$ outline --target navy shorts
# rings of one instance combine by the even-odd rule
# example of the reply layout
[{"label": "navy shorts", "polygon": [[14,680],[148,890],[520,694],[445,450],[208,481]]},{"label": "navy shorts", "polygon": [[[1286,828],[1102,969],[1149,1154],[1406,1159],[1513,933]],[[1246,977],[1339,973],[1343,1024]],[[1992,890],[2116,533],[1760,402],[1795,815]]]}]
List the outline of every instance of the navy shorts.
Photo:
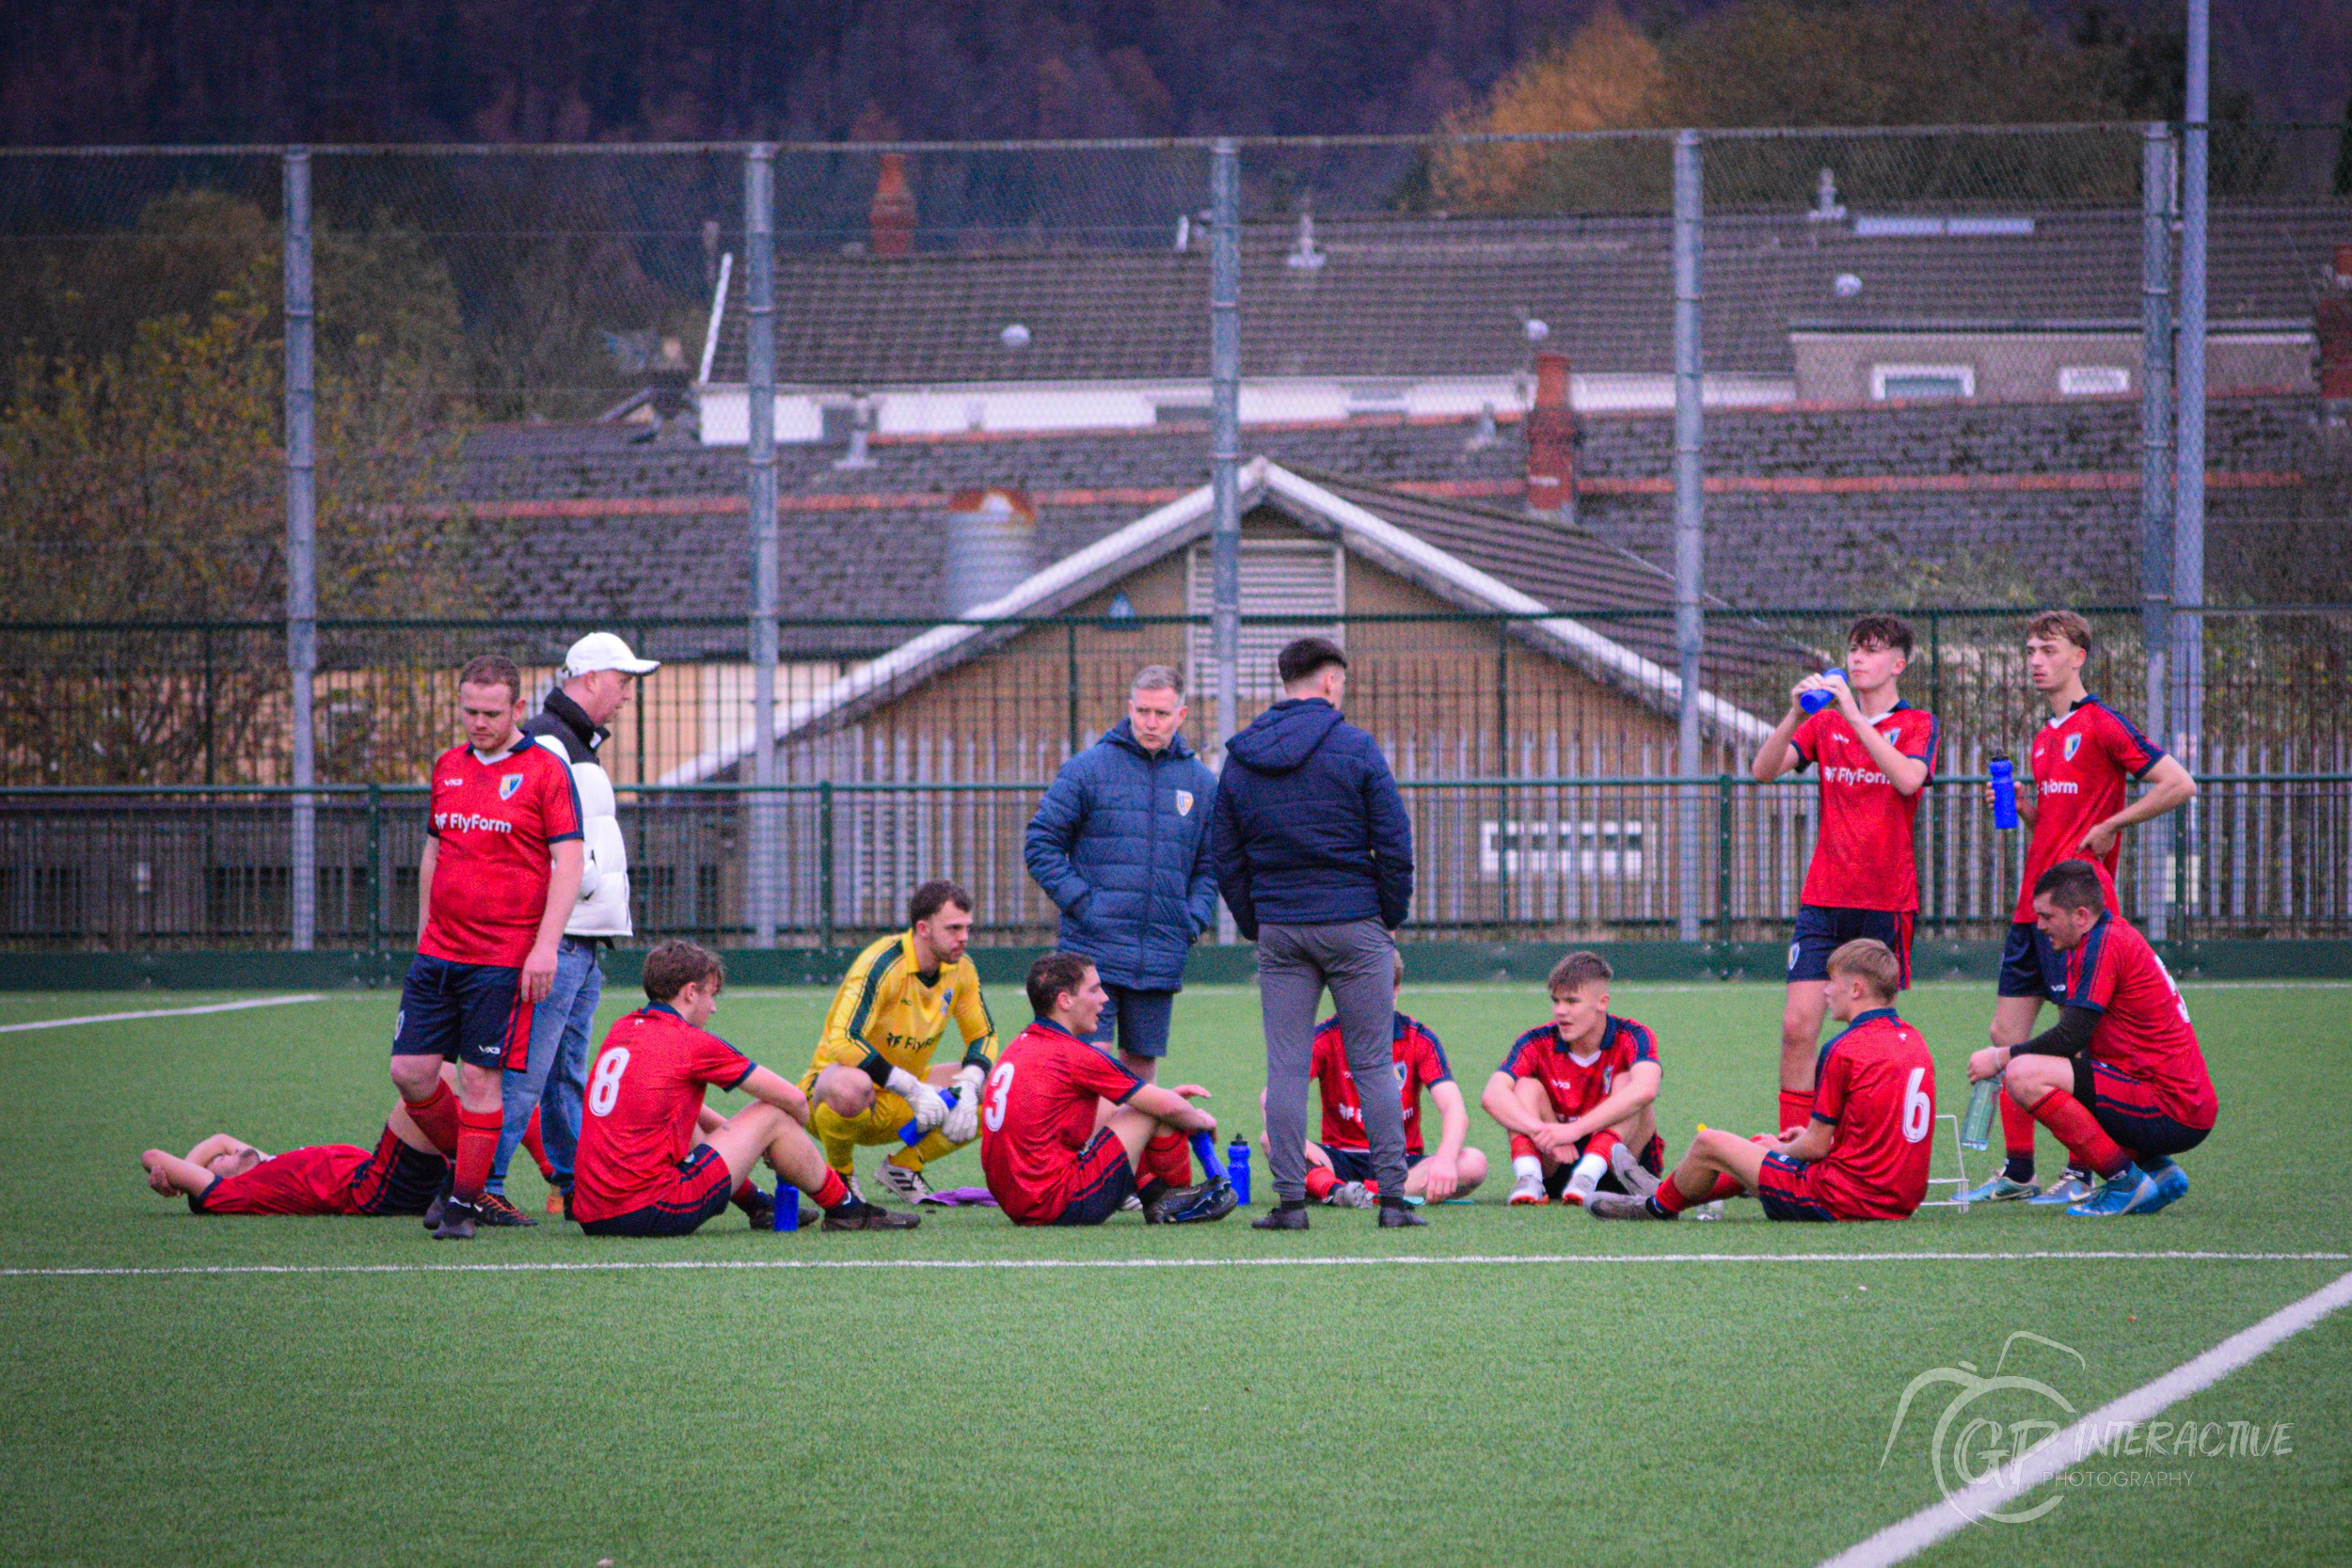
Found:
[{"label": "navy shorts", "polygon": [[2005,942],[1999,974],[1997,995],[2003,998],[2030,998],[2043,1002],[2064,994],[2063,960],[2032,922],[2013,923]]},{"label": "navy shorts", "polygon": [[[1353,1150],[1325,1144],[1324,1149],[1335,1176],[1342,1181],[1372,1182],[1377,1179],[1369,1150]],[[1428,1156],[1423,1152],[1407,1152],[1406,1165],[1408,1173]]]},{"label": "navy shorts", "polygon": [[532,1006],[519,999],[519,968],[459,963],[421,954],[413,959],[405,979],[391,1050],[393,1055],[434,1055],[487,1069],[521,1070],[528,1065]]},{"label": "navy shorts", "polygon": [[1070,1190],[1061,1209],[1047,1223],[1057,1226],[1093,1226],[1104,1223],[1137,1190],[1133,1168],[1121,1142],[1106,1128],[1097,1132],[1079,1153]]},{"label": "navy shorts", "polygon": [[369,1159],[354,1179],[353,1195],[358,1213],[373,1216],[423,1214],[451,1169],[448,1162],[437,1153],[421,1151],[408,1146],[388,1125]]},{"label": "navy shorts", "polygon": [[1776,1150],[1765,1156],[1756,1194],[1767,1217],[1772,1221],[1836,1222],[1839,1217],[1820,1202],[1813,1193],[1809,1170],[1810,1162],[1795,1160]]},{"label": "navy shorts", "polygon": [[714,1148],[703,1144],[679,1162],[670,1187],[644,1204],[619,1214],[581,1223],[582,1231],[590,1235],[660,1238],[688,1235],[727,1208],[736,1184],[725,1162]]},{"label": "navy shorts", "polygon": [[1167,1055],[1171,1026],[1174,991],[1137,990],[1107,983],[1104,986],[1109,999],[1089,1041],[1108,1047],[1116,1041],[1117,1049],[1135,1057],[1158,1059]]},{"label": "navy shorts", "polygon": [[2102,1128],[2119,1146],[2135,1155],[2169,1156],[2184,1152],[2203,1142],[2212,1130],[2187,1127],[2166,1114],[2151,1085],[2085,1054],[2074,1058],[2074,1098],[2090,1109]]},{"label": "navy shorts", "polygon": [[[1647,1147],[1638,1152],[1638,1163],[1654,1177],[1663,1177],[1663,1139],[1654,1134]],[[1567,1161],[1555,1165],[1546,1178],[1547,1192],[1554,1200],[1560,1199],[1573,1175],[1575,1161]],[[1596,1191],[1623,1195],[1626,1190],[1612,1169],[1603,1173]],[[1579,1148],[1579,1157],[1588,1149],[1592,1141],[1589,1137]]]},{"label": "navy shorts", "polygon": [[1849,941],[1872,938],[1889,946],[1899,962],[1899,989],[1908,989],[1911,977],[1911,951],[1915,916],[1913,912],[1824,907],[1806,904],[1799,906],[1786,978],[1791,983],[1827,980],[1830,954]]}]

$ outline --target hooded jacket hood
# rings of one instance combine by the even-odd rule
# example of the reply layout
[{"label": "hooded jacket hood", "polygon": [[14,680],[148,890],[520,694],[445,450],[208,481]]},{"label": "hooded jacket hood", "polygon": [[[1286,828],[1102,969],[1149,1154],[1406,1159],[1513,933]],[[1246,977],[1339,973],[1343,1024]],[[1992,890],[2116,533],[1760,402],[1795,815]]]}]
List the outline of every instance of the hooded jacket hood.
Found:
[{"label": "hooded jacket hood", "polygon": [[1267,709],[1228,743],[1228,755],[1253,772],[1273,778],[1293,772],[1309,761],[1343,721],[1339,710],[1322,698],[1287,699]]}]

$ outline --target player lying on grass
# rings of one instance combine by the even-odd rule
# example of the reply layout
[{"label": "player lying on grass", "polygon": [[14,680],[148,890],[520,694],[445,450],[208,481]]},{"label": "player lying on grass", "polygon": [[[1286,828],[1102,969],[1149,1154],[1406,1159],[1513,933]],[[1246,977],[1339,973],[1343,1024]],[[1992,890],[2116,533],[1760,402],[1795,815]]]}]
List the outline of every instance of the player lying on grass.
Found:
[{"label": "player lying on grass", "polygon": [[[851,1192],[803,1131],[810,1104],[798,1086],[751,1061],[704,1027],[715,1013],[725,973],[718,956],[693,943],[672,940],[648,952],[643,969],[648,1006],[616,1020],[594,1058],[587,1081],[575,1173],[572,1214],[591,1235],[669,1237],[689,1234],[734,1202],[757,1230],[772,1227],[773,1205],[748,1179],[761,1158],[787,1182],[816,1198],[828,1230],[910,1229],[920,1221],[867,1204]],[[850,1115],[870,1104],[871,1088],[861,1073],[848,1069],[819,1076],[816,1090]],[[755,1102],[722,1120],[703,1104],[706,1086],[744,1090]]]},{"label": "player lying on grass", "polygon": [[[1469,1123],[1465,1101],[1437,1037],[1423,1023],[1398,1009],[1392,1020],[1392,1046],[1395,1078],[1401,1100],[1407,1167],[1405,1194],[1409,1200],[1438,1202],[1470,1194],[1484,1181],[1488,1167],[1483,1151],[1465,1147]],[[1308,1198],[1336,1207],[1371,1208],[1378,1198],[1358,1087],[1346,1061],[1339,1019],[1323,1022],[1313,1037],[1310,1077],[1318,1085],[1323,1104],[1322,1142],[1306,1141]],[[1440,1114],[1440,1140],[1436,1153],[1425,1153],[1420,1123],[1422,1095],[1425,1088]],[[1401,950],[1394,957],[1395,985],[1400,993],[1406,969]],[[1270,1149],[1262,1133],[1260,1147]]]},{"label": "player lying on grass", "polygon": [[[851,1067],[870,1077],[875,1092],[863,1114],[844,1116],[818,1096],[812,1125],[829,1164],[854,1190],[853,1157],[858,1147],[885,1147],[895,1151],[875,1168],[881,1185],[911,1203],[938,1201],[924,1169],[977,1136],[977,1088],[996,1057],[998,1042],[974,964],[964,954],[972,929],[972,895],[953,881],[936,880],[918,886],[909,901],[909,929],[868,945],[852,963],[828,1011],[819,1043],[801,1082],[803,1091],[816,1097],[818,1079],[834,1067]],[[961,1062],[933,1065],[933,1058],[952,1022],[964,1044]],[[912,1148],[903,1145],[900,1132],[911,1123],[922,1136]],[[940,1091],[948,1087],[957,1095],[952,1107]]]},{"label": "player lying on grass", "polygon": [[223,1132],[202,1140],[183,1157],[152,1148],[140,1156],[150,1187],[164,1196],[184,1195],[193,1212],[200,1214],[337,1215],[421,1215],[439,1191],[450,1165],[397,1100],[373,1151],[351,1144],[294,1148],[273,1156]]},{"label": "player lying on grass", "polygon": [[1893,951],[1874,939],[1857,939],[1837,948],[1829,958],[1824,990],[1827,1015],[1848,1026],[1820,1051],[1808,1125],[1754,1141],[1721,1130],[1703,1129],[1673,1172],[1646,1198],[1597,1193],[1586,1205],[1597,1219],[1673,1219],[1693,1204],[1753,1193],[1771,1220],[1813,1221],[1899,1219],[1911,1216],[1924,1197],[1931,1163],[1930,1132],[1934,1121],[1935,1069],[1925,1040],[1893,1008],[1902,971]]},{"label": "player lying on grass", "polygon": [[1088,1042],[1109,998],[1090,959],[1057,951],[1040,958],[1027,973],[1026,990],[1036,1020],[1005,1049],[983,1086],[980,1123],[981,1164],[988,1189],[1009,1218],[1019,1225],[1099,1226],[1135,1194],[1149,1223],[1197,1223],[1222,1219],[1239,1204],[1232,1186],[1218,1177],[1189,1186],[1173,1186],[1145,1171],[1147,1163],[1181,1157],[1188,1134],[1216,1132],[1215,1117],[1188,1102],[1208,1093],[1197,1084],[1167,1088],[1145,1083],[1101,1048]]},{"label": "player lying on grass", "polygon": [[1515,1180],[1508,1203],[1540,1205],[1556,1196],[1570,1204],[1584,1204],[1605,1180],[1613,1192],[1644,1195],[1653,1188],[1663,1161],[1653,1110],[1662,1076],[1654,1034],[1642,1023],[1608,1013],[1613,971],[1603,958],[1588,951],[1563,957],[1549,975],[1553,1022],[1521,1035],[1482,1093],[1482,1107],[1509,1132]]},{"label": "player lying on grass", "polygon": [[2082,1218],[2157,1212],[2186,1194],[2188,1178],[2171,1157],[2201,1144],[2217,1120],[2217,1100],[2196,1034],[2177,987],[2144,938],[2108,906],[2111,888],[2096,863],[2069,859],[2043,872],[2032,888],[2036,929],[2062,961],[2059,1020],[2053,1028],[2015,1046],[1991,1046],[1973,1054],[1968,1070],[1972,1081],[1999,1077],[2008,1095],[2063,1143],[2074,1160],[2105,1180],[2100,1191],[2065,1211]]}]

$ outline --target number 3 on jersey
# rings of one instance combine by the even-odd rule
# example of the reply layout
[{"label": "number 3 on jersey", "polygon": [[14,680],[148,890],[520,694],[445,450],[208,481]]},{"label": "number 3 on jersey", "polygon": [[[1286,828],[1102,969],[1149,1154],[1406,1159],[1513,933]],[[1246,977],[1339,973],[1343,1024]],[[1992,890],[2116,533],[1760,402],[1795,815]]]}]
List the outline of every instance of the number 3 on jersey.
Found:
[{"label": "number 3 on jersey", "polygon": [[1007,1101],[1018,1064],[1003,1063],[996,1067],[986,1085],[986,1101],[983,1117],[985,1127],[992,1132],[1001,1131],[1005,1120]]},{"label": "number 3 on jersey", "polygon": [[596,1062],[585,1097],[586,1106],[590,1113],[600,1117],[609,1116],[617,1101],[621,1078],[629,1062],[630,1053],[627,1047],[615,1046],[603,1053]]}]

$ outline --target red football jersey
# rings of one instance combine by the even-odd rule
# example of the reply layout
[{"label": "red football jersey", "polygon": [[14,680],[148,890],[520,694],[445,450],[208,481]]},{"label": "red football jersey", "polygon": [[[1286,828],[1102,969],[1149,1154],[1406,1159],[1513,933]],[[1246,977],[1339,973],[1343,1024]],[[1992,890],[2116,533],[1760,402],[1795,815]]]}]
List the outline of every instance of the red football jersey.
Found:
[{"label": "red football jersey", "polygon": [[[1819,771],[1820,817],[1815,847],[1800,895],[1804,905],[1906,912],[1918,908],[1918,887],[1912,827],[1923,791],[1905,796],[1879,768],[1845,717],[1834,705],[1802,721],[1790,738],[1802,764]],[[1899,702],[1873,724],[1900,755],[1923,761],[1932,774],[1939,730],[1932,715]]]},{"label": "red football jersey", "polygon": [[1064,1187],[1081,1151],[1093,1135],[1100,1100],[1124,1103],[1143,1082],[1103,1050],[1080,1040],[1051,1020],[1037,1019],[1006,1047],[984,1085],[980,1136],[984,1182],[1009,1217],[1018,1222],[1053,1215],[1063,1204]]},{"label": "red football jersey", "polygon": [[[1320,1025],[1313,1036],[1311,1072],[1318,1085],[1323,1103],[1323,1118],[1319,1141],[1324,1147],[1369,1151],[1357,1086],[1347,1064],[1340,1023],[1336,1017]],[[1392,1028],[1393,1070],[1401,1100],[1407,1158],[1419,1158],[1424,1151],[1420,1120],[1422,1091],[1437,1084],[1453,1081],[1450,1068],[1438,1038],[1422,1023],[1400,1011],[1394,1014]]]},{"label": "red football jersey", "polygon": [[347,1215],[360,1212],[356,1185],[370,1159],[370,1150],[353,1145],[329,1145],[292,1149],[266,1159],[242,1175],[215,1180],[201,1195],[190,1195],[190,1210],[206,1214],[289,1215]]},{"label": "red football jersey", "polygon": [[2152,1085],[2166,1115],[2185,1127],[2210,1130],[2217,1116],[2217,1098],[2185,1005],[2165,965],[2138,931],[2111,911],[2088,932],[2081,943],[2066,953],[2066,988],[2060,1006],[2093,1009],[2102,1013],[2089,1046],[2090,1056]]},{"label": "red football jersey", "polygon": [[1639,1062],[1659,1060],[1654,1033],[1638,1022],[1608,1015],[1597,1050],[1588,1057],[1580,1058],[1560,1039],[1556,1026],[1549,1023],[1521,1035],[1499,1068],[1515,1078],[1541,1080],[1556,1116],[1569,1121],[1597,1106],[1612,1091],[1616,1076]]},{"label": "red football jersey", "polygon": [[582,837],[582,814],[570,768],[564,761],[524,736],[512,750],[485,762],[467,744],[448,750],[433,766],[427,831],[437,842],[429,915],[419,951],[453,962],[518,968],[527,959],[545,911],[554,843]]},{"label": "red football jersey", "polygon": [[1814,1117],[1836,1124],[1832,1150],[1807,1167],[1823,1206],[1842,1219],[1908,1218],[1923,1200],[1930,1173],[1935,1109],[1935,1063],[1922,1037],[1889,1007],[1863,1012],[1823,1048],[1818,1062]]},{"label": "red football jersey", "polygon": [[[2095,697],[2085,696],[2063,718],[2046,721],[2032,741],[2029,768],[2035,787],[2036,814],[2013,921],[2033,922],[2032,886],[2043,871],[2063,860],[2085,857],[2079,847],[2087,832],[2125,805],[2125,780],[2144,777],[2166,753],[2121,715]],[[2101,859],[2110,873],[2118,865],[2121,838]]]},{"label": "red football jersey", "polygon": [[670,1182],[676,1165],[692,1148],[706,1085],[733,1089],[757,1066],[722,1038],[687,1023],[673,1008],[657,1003],[614,1021],[588,1072],[576,1159],[573,1214],[580,1221],[606,1219],[643,1206]]}]

